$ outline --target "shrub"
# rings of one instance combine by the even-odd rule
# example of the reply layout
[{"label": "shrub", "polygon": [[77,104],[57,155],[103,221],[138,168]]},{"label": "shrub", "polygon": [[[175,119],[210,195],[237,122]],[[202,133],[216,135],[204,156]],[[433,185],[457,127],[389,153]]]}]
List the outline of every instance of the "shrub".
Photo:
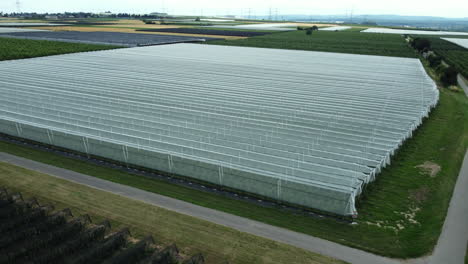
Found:
[{"label": "shrub", "polygon": [[457,77],[458,73],[454,68],[450,66],[451,67],[447,67],[444,69],[440,78],[440,81],[446,86],[456,85],[457,83]]},{"label": "shrub", "polygon": [[194,20],[197,22],[200,22],[201,21],[200,17],[198,17]]},{"label": "shrub", "polygon": [[420,52],[424,50],[425,49],[429,50],[431,46],[431,44],[429,40],[428,39],[420,38],[415,38],[411,43],[412,47],[416,49]]},{"label": "shrub", "polygon": [[297,30],[304,30],[304,27],[300,26],[299,27],[298,25]]},{"label": "shrub", "polygon": [[307,28],[306,35],[312,35],[313,30],[310,28],[308,30]]},{"label": "shrub", "polygon": [[314,25],[314,27],[313,25],[311,29],[314,30],[319,30],[318,26]]},{"label": "shrub", "polygon": [[429,63],[430,67],[435,68],[437,68],[440,64],[441,66],[442,60],[443,59],[439,56],[432,54],[430,55],[429,55],[427,59]]}]

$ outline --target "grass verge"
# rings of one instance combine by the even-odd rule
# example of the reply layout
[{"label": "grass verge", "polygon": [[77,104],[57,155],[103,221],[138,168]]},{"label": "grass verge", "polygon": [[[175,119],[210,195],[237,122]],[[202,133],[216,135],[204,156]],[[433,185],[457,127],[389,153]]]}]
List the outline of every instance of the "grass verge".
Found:
[{"label": "grass verge", "polygon": [[465,258],[465,264],[468,264],[468,244],[467,246]]},{"label": "grass verge", "polygon": [[[468,101],[462,93],[455,93],[443,90],[439,105],[424,123],[404,145],[388,167],[378,176],[376,181],[368,186],[358,203],[359,216],[357,225],[348,225],[328,219],[315,218],[275,208],[269,208],[239,200],[235,200],[218,195],[171,184],[166,182],[147,178],[69,158],[19,145],[4,142],[0,142],[1,151],[119,183],[211,208],[333,241],[382,255],[401,258],[418,257],[431,251],[439,236],[458,174],[468,143]],[[428,162],[440,166],[440,171],[433,177],[429,176],[425,168],[417,167]]]},{"label": "grass verge", "polygon": [[219,225],[214,224],[134,200],[47,175],[28,170],[5,163],[0,163],[0,186],[4,186],[11,190],[20,192],[27,197],[36,197],[43,204],[54,204],[57,209],[68,208],[72,209],[74,215],[89,214],[96,223],[106,218],[111,221],[112,227],[116,230],[125,226],[130,228],[132,234],[140,239],[151,233],[158,244],[168,245],[175,242],[185,255],[192,255],[200,252],[204,254],[208,263],[222,263],[226,261],[233,263],[335,263],[344,263],[339,261],[294,247],[244,233]]},{"label": "grass verge", "polygon": [[17,39],[0,37],[0,61],[7,60],[20,59],[55,55],[71,53],[94,51],[112,49],[119,48],[115,46],[73,43],[39,40]]},{"label": "grass verge", "polygon": [[303,50],[360,54],[405,57],[417,57],[417,53],[408,46],[405,41],[400,35],[386,34],[379,34],[363,33],[353,30],[347,30],[338,32],[314,31],[312,35],[306,35],[306,31],[295,31],[278,33],[262,36],[239,40],[228,40],[210,41],[206,44],[255,47]]}]

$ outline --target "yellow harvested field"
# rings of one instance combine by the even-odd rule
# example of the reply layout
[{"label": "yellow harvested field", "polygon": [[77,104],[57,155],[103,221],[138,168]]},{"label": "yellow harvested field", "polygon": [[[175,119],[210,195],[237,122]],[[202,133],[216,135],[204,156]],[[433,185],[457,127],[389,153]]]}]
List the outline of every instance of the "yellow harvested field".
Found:
[{"label": "yellow harvested field", "polygon": [[245,37],[222,36],[214,35],[187,34],[175,33],[160,32],[156,32],[136,31],[137,30],[132,28],[116,27],[87,27],[65,26],[55,26],[53,27],[34,27],[34,29],[39,29],[55,31],[70,31],[93,32],[109,32],[132,33],[147,34],[168,35],[187,36],[205,38],[203,37],[210,38],[219,38],[231,40],[244,39]]},{"label": "yellow harvested field", "polygon": [[150,29],[169,28],[175,28],[188,27],[186,26],[172,25],[168,25],[150,24],[137,24],[139,25],[133,24],[119,24],[115,25],[108,25],[98,26],[102,28],[104,27],[121,28],[141,28]]},{"label": "yellow harvested field", "polygon": [[316,26],[320,28],[320,27],[324,27],[339,26],[336,24],[322,24],[306,23],[297,23],[297,26],[304,26],[309,27]]},{"label": "yellow harvested field", "polygon": [[124,24],[141,25],[145,25],[145,24],[142,20],[132,19],[119,19],[121,20],[104,21],[97,21],[94,23],[107,23]]}]

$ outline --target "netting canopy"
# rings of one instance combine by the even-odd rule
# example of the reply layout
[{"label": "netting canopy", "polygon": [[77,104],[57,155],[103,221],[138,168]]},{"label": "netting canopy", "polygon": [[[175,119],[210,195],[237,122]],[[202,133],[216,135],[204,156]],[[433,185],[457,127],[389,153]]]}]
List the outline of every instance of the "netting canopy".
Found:
[{"label": "netting canopy", "polygon": [[144,167],[197,179],[273,199],[343,215],[356,214],[355,201],[365,184],[373,181],[382,168],[386,166],[395,152],[421,123],[438,101],[438,90],[417,59],[316,52],[188,44],[177,44],[63,55],[22,60],[0,62],[0,132]]}]

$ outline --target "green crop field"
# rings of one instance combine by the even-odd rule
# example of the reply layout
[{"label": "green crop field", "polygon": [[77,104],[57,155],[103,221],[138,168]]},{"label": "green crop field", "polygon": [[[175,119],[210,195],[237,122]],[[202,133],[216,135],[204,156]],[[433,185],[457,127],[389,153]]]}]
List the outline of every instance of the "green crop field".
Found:
[{"label": "green crop field", "polygon": [[459,72],[463,75],[468,78],[468,49],[459,46],[455,44],[437,37],[430,37],[431,45],[432,50],[442,57],[448,64],[454,66],[457,70]]},{"label": "green crop field", "polygon": [[[391,165],[378,176],[376,181],[368,186],[358,203],[359,218],[357,220],[358,225],[352,225],[325,218],[315,218],[275,208],[265,207],[239,200],[234,200],[223,196],[184,187],[170,183],[132,174],[122,171],[108,168],[11,143],[0,142],[0,151],[9,153],[119,183],[211,208],[326,239],[379,254],[394,257],[417,257],[428,253],[434,246],[440,233],[454,186],[468,143],[468,101],[463,94],[443,90],[441,94],[441,99],[439,105],[425,122],[398,152]],[[419,166],[428,162],[436,167],[440,166],[441,170],[432,176]]]},{"label": "green crop field", "polygon": [[417,57],[415,51],[409,47],[401,35],[385,34],[378,34],[362,33],[352,30],[348,31],[333,32],[319,31],[314,31],[312,35],[306,35],[306,31],[281,32],[269,35],[238,40],[220,40],[207,42],[207,44],[223,45],[242,46],[270,48],[274,48],[333,52],[373,55],[405,57]]},{"label": "green crop field", "polygon": [[6,38],[0,37],[0,61],[7,60],[28,58],[62,54],[71,53],[93,51],[118,48],[116,46],[112,46],[88,44],[83,44],[49,41]]}]

